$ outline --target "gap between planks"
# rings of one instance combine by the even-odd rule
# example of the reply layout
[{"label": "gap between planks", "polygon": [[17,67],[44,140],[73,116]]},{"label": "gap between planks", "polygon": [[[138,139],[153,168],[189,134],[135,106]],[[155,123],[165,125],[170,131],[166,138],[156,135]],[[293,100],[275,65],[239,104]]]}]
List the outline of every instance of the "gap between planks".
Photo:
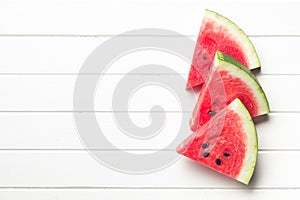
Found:
[{"label": "gap between planks", "polygon": [[217,190],[225,190],[223,191],[230,190],[234,191],[253,190],[300,190],[300,187],[245,187],[241,186],[240,188],[214,187],[108,187],[88,186],[0,186],[0,190],[6,189],[11,190],[17,189],[20,190],[27,190],[31,189],[36,190],[42,190],[46,189],[63,190],[67,189],[68,190],[97,190],[101,189],[110,190],[154,190],[152,189],[159,190],[212,190],[216,191]]},{"label": "gap between planks", "polygon": [[[71,34],[0,34],[0,37],[60,37],[79,38],[86,37],[84,38],[89,38],[114,37],[198,37],[198,35],[185,35],[181,36],[175,35],[148,35],[146,34],[142,35],[138,35],[136,34],[123,36],[116,34]],[[300,35],[247,35],[248,37],[259,38],[273,38],[292,37],[300,37]]]},{"label": "gap between planks", "polygon": [[[27,149],[23,148],[7,148],[1,149],[0,147],[0,152],[6,152],[4,151],[13,152],[25,152],[23,151],[32,152],[40,151],[49,152],[56,152],[60,151],[67,152],[77,152],[96,151],[117,151],[115,150],[130,151],[132,152],[137,151],[151,151],[149,152],[156,151],[175,151],[175,149],[87,149],[69,148],[64,149],[62,148],[52,149],[48,148],[42,149],[44,148],[35,148],[37,149],[31,148]],[[277,152],[281,153],[288,152],[300,152],[300,149],[258,149],[258,152],[261,153],[273,153]]]}]

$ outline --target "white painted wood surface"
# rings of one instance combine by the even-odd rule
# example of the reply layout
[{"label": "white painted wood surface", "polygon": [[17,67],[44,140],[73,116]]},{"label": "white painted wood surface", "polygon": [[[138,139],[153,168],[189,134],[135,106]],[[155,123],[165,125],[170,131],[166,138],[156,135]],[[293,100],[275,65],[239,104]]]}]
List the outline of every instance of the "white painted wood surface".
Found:
[{"label": "white painted wood surface", "polygon": [[[88,55],[99,45],[110,38],[109,36],[85,37],[67,37],[63,36],[47,37],[35,36],[37,37],[11,36],[4,36],[0,38],[0,51],[2,58],[0,61],[0,70],[1,74],[77,74],[82,64]],[[254,36],[250,37],[256,48],[259,54],[262,65],[261,74],[300,74],[300,68],[296,67],[293,59],[286,58],[297,58],[300,47],[300,37],[260,37]],[[135,53],[135,55],[129,55],[118,61],[106,74],[111,74],[126,73],[136,65],[141,64],[145,64],[145,59],[168,65],[173,66],[178,73],[187,74],[189,65],[181,60],[166,53],[164,54],[153,51],[147,53]],[[195,41],[197,37],[188,37]],[[280,57],[283,59],[274,59]]]},{"label": "white painted wood surface", "polygon": [[[0,115],[0,120],[2,124],[0,128],[0,142],[1,149],[47,149],[51,150],[60,149],[84,149],[81,144],[75,127],[72,113],[66,112],[2,112]],[[300,136],[297,132],[300,126],[299,122],[300,118],[300,113],[271,113],[266,121],[257,123],[257,128],[259,139],[259,149],[263,151],[280,150],[300,150],[300,146],[299,142]],[[96,115],[98,120],[102,122],[101,127],[107,138],[121,149],[159,149],[164,147],[176,134],[178,130],[176,123],[180,123],[181,117],[181,113],[168,113],[166,118],[167,120],[164,131],[162,129],[161,137],[153,138],[156,140],[145,141],[141,141],[128,137],[120,130],[115,125],[113,118],[113,113],[107,112],[103,113],[99,112]],[[145,125],[150,124],[149,113],[130,113],[133,122],[140,125]],[[293,127],[294,131],[286,131],[287,127]],[[183,128],[188,132],[190,131],[188,125]],[[82,113],[83,116],[92,115],[89,113]],[[124,115],[124,113],[115,113],[118,115]],[[18,126],[11,126],[11,124],[18,124]],[[184,113],[184,115],[189,116],[189,113]],[[162,115],[160,112],[154,115]]]},{"label": "white painted wood surface", "polygon": [[[297,60],[300,48],[300,26],[298,22],[300,18],[300,1],[268,0],[239,1],[235,0],[216,1],[194,0],[114,0],[110,1],[60,0],[30,0],[26,1],[2,0],[0,4],[0,159],[0,199],[10,200],[23,199],[151,199],[155,198],[190,199],[208,198],[215,199],[232,199],[236,198],[251,199],[263,199],[295,197],[300,195],[300,175],[299,170],[300,146],[299,142],[300,98],[298,86],[300,85],[300,67]],[[151,174],[137,175],[124,174],[105,167],[92,158],[82,145],[76,130],[73,117],[73,92],[74,84],[80,68],[87,56],[101,43],[122,32],[138,28],[162,28],[177,31],[195,40],[199,29],[204,8],[209,8],[223,14],[241,26],[250,37],[258,51],[262,64],[262,69],[257,75],[269,99],[272,112],[266,120],[256,120],[259,139],[259,150],[258,163],[254,178],[249,186],[244,186],[238,183],[184,158],[162,170]],[[115,86],[123,75],[136,66],[151,63],[162,64],[174,67],[178,74],[131,74],[133,79],[148,77],[172,78],[178,76],[187,77],[188,64],[177,58],[164,53],[149,51],[143,54],[136,53],[120,59],[103,76],[104,84],[98,87],[95,104],[97,118],[108,139],[120,148],[129,150],[134,153],[151,151],[163,148],[177,133],[182,115],[189,115],[191,110],[182,110],[176,99],[170,93],[153,86],[134,96],[129,103],[129,110],[117,110],[115,115],[124,115],[127,111],[134,123],[144,126],[150,123],[149,110],[153,104],[161,104],[166,111],[167,121],[160,135],[149,140],[140,141],[126,136],[116,126],[112,116],[111,100]],[[79,110],[81,115],[90,115],[90,110]],[[88,78],[97,75],[93,73],[82,75]],[[167,36],[151,35],[150,37],[173,37]],[[187,121],[185,130],[189,131]]]}]

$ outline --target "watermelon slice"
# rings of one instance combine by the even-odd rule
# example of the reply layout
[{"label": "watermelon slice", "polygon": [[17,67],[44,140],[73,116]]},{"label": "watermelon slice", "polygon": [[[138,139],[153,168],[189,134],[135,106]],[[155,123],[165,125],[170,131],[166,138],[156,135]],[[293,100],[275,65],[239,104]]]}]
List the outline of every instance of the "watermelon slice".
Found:
[{"label": "watermelon slice", "polygon": [[261,65],[257,54],[255,49],[253,45],[247,36],[238,26],[228,19],[221,15],[215,12],[209,10],[205,10],[205,14],[202,23],[196,45],[192,62],[191,68],[190,68],[188,80],[186,88],[191,88],[196,86],[201,85],[206,82],[206,78],[210,77],[211,69],[211,64],[213,60],[215,53],[218,50],[227,54],[235,58],[248,68],[251,69],[259,68]]},{"label": "watermelon slice", "polygon": [[[195,107],[190,122],[192,132],[196,130],[210,120],[214,115],[223,109],[227,105],[232,102],[235,98],[239,98],[247,108],[251,116],[254,117],[269,113],[269,105],[265,94],[254,75],[238,61],[232,57],[224,53],[217,51],[214,60],[213,66],[215,67],[213,75],[211,76],[211,80],[201,88],[200,94]],[[224,93],[222,94],[220,89],[224,88]]]},{"label": "watermelon slice", "polygon": [[[235,99],[232,103],[227,106],[222,112],[218,113],[211,121],[210,125],[207,124],[189,137],[177,147],[177,152],[191,159],[217,171],[241,182],[245,184],[248,184],[253,174],[257,158],[258,147],[256,130],[254,124],[250,115],[246,108],[239,99]],[[219,132],[214,131],[216,130],[220,130]],[[216,138],[214,139],[208,139],[210,138]]]}]

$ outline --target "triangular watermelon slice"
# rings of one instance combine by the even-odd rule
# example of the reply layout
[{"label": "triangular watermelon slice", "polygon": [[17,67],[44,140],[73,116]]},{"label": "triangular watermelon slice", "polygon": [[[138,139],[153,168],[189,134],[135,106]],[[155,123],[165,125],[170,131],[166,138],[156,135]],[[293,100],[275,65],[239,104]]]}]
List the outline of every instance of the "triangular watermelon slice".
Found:
[{"label": "triangular watermelon slice", "polygon": [[211,121],[189,137],[181,144],[177,147],[177,152],[208,167],[237,180],[245,184],[248,184],[252,176],[256,162],[258,149],[256,129],[249,113],[244,105],[239,99],[235,99],[232,103],[227,106],[223,111],[217,114]]},{"label": "triangular watermelon slice", "polygon": [[203,85],[191,118],[190,124],[193,131],[195,131],[211,119],[217,113],[223,109],[227,105],[232,102],[235,98],[239,98],[247,108],[251,116],[254,117],[266,114],[270,111],[268,102],[265,94],[263,90],[254,75],[238,61],[232,57],[224,53],[217,51],[213,62],[214,72],[207,84]]},{"label": "triangular watermelon slice", "polygon": [[213,60],[216,51],[218,50],[227,54],[235,58],[249,69],[254,69],[260,67],[260,62],[257,54],[255,49],[253,45],[247,36],[238,26],[228,19],[221,15],[215,12],[209,10],[205,10],[205,14],[203,19],[194,53],[192,64],[190,70],[187,84],[186,89],[191,88],[196,86],[201,85],[206,82],[206,78],[210,76],[211,68],[210,66]]}]

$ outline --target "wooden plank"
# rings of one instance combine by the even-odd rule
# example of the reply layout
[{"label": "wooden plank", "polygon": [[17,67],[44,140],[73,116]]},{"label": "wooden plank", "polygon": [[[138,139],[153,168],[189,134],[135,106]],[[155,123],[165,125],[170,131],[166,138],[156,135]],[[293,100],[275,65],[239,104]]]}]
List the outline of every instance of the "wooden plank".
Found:
[{"label": "wooden plank", "polygon": [[[4,75],[0,77],[0,92],[3,96],[0,100],[0,111],[73,111],[73,93],[75,81],[77,77],[76,75],[59,75],[55,76],[47,75],[42,75],[38,76],[34,75],[26,76]],[[125,98],[127,103],[129,99],[128,109],[124,108],[113,109],[116,111],[149,111],[155,105],[161,105],[167,111],[192,111],[196,96],[190,94],[184,91],[185,83],[181,76],[153,75],[146,76],[134,75],[130,75],[130,81],[138,81],[142,82],[151,81],[150,85],[145,85],[134,92],[130,99]],[[297,92],[300,81],[300,76],[282,76],[258,75],[258,78],[267,95],[270,105],[272,111],[280,112],[285,111],[300,111],[299,99],[300,97]],[[112,111],[112,100],[119,82],[123,76],[121,75],[106,75],[102,77],[101,82],[97,89],[95,97],[95,111]],[[177,93],[178,98],[166,88],[151,83],[155,82],[159,83],[166,81],[177,84],[176,89],[181,86],[183,93]],[[181,108],[179,97],[190,102],[190,108]],[[90,111],[86,108],[81,108],[76,111]],[[88,80],[93,77],[86,75],[83,77]],[[283,90],[278,88],[284,88]]]},{"label": "wooden plank", "polygon": [[[0,113],[0,121],[3,123],[0,127],[0,149],[84,149],[80,141],[74,122],[72,113]],[[178,134],[182,134],[179,129],[181,124],[185,133],[190,133],[187,121],[181,122],[182,113],[167,113],[166,122],[159,135],[151,139],[145,140],[139,140],[130,137],[122,132],[114,119],[112,113],[97,113],[96,116],[103,133],[110,142],[120,149],[159,149],[163,148]],[[300,117],[300,113],[271,113],[267,119],[260,120],[256,120],[259,143],[259,150],[284,150],[288,149],[299,150],[300,148],[299,139],[300,141],[300,135],[295,133],[300,127],[299,123]],[[151,123],[149,113],[129,113],[132,122],[139,126],[145,126]],[[184,113],[186,119],[190,117],[190,113]],[[155,116],[161,118],[162,113],[156,113]],[[90,113],[80,113],[85,116],[91,115]],[[125,115],[125,113],[116,113],[116,115]]]},{"label": "wooden plank", "polygon": [[[0,37],[0,54],[4,56],[0,61],[0,73],[35,74],[41,73],[70,74],[78,74],[85,60],[94,49],[102,44],[102,43],[111,39],[111,37]],[[156,50],[142,50],[140,51],[132,52],[129,54],[121,57],[111,65],[107,71],[102,71],[102,73],[111,74],[124,74],[137,67],[137,66],[149,64],[157,64],[169,66],[178,73],[183,73],[187,74],[190,66],[191,65],[178,57],[167,52]],[[134,37],[138,39],[150,39],[154,37]],[[159,40],[164,41],[167,37],[157,37]],[[128,39],[128,37],[123,37],[124,41]],[[88,73],[97,73],[92,71]],[[177,37],[173,37],[175,41]],[[164,73],[158,71],[156,73]]]},{"label": "wooden plank", "polygon": [[297,57],[297,53],[300,49],[300,37],[258,37],[254,38],[250,38],[255,46],[259,56],[262,65],[260,74],[275,74],[277,75],[300,74],[300,70],[296,63],[288,60],[292,60]]},{"label": "wooden plank", "polygon": [[[52,74],[78,74],[83,63],[88,56],[95,48],[112,37],[0,37],[0,73],[21,74],[37,74],[41,73]],[[297,57],[300,50],[300,37],[251,37],[260,57],[262,65],[261,74],[300,74],[300,68],[296,66],[292,58]],[[127,73],[138,66],[148,64],[159,64],[171,67],[172,69],[181,74],[187,74],[189,70],[190,65],[178,57],[162,51],[152,50],[154,51],[146,50],[132,53],[120,58],[112,64],[108,71],[105,71],[106,74],[121,73]],[[146,41],[152,37],[144,37]],[[189,37],[195,41],[197,37]],[[163,42],[167,37],[161,37]],[[163,72],[155,72],[158,73],[165,73]]]},{"label": "wooden plank", "polygon": [[[98,163],[88,152],[80,151],[1,151],[0,154],[1,163],[0,168],[0,186],[3,187],[102,187],[112,187],[161,188],[159,187],[176,188],[241,188],[245,189],[250,188],[300,188],[300,176],[298,168],[300,151],[290,151],[260,152],[258,156],[258,161],[254,177],[250,185],[247,187],[241,184],[192,161],[186,158],[182,158],[168,167],[154,173],[142,174],[139,175],[117,172]],[[108,150],[101,153],[111,153]],[[137,161],[136,165],[142,164]],[[134,154],[140,152],[130,152]]]},{"label": "wooden plank", "polygon": [[117,34],[121,32],[139,28],[159,28],[170,29],[188,35],[197,35],[200,26],[204,8],[209,8],[219,12],[231,19],[243,28],[247,34],[254,35],[300,35],[300,28],[296,25],[300,17],[298,12],[299,6],[299,1],[291,1],[287,4],[285,0],[277,1],[238,1],[226,0],[221,4],[216,1],[207,1],[189,0],[184,2],[179,0],[168,1],[130,0],[126,1],[116,0],[105,2],[95,0],[87,2],[83,0],[78,0],[74,1],[68,0],[62,2],[58,0],[49,1],[31,0],[26,2],[12,1],[1,1],[0,10],[0,18],[1,34],[87,34],[98,35]]},{"label": "wooden plank", "polygon": [[298,189],[289,190],[289,189],[274,190],[270,189],[258,190],[245,189],[239,190],[229,189],[225,190],[221,189],[213,189],[215,190],[203,189],[155,189],[79,189],[31,189],[0,189],[0,198],[8,200],[23,199],[39,200],[47,198],[47,199],[66,200],[64,199],[80,200],[85,199],[89,200],[108,199],[116,199],[123,198],[121,199],[144,200],[151,200],[154,198],[171,198],[175,200],[187,199],[204,198],[208,198],[212,200],[219,200],[221,196],[223,200],[228,200],[242,198],[246,200],[256,199],[259,200],[269,199],[282,198],[282,199],[291,197],[299,196],[300,192]]}]

